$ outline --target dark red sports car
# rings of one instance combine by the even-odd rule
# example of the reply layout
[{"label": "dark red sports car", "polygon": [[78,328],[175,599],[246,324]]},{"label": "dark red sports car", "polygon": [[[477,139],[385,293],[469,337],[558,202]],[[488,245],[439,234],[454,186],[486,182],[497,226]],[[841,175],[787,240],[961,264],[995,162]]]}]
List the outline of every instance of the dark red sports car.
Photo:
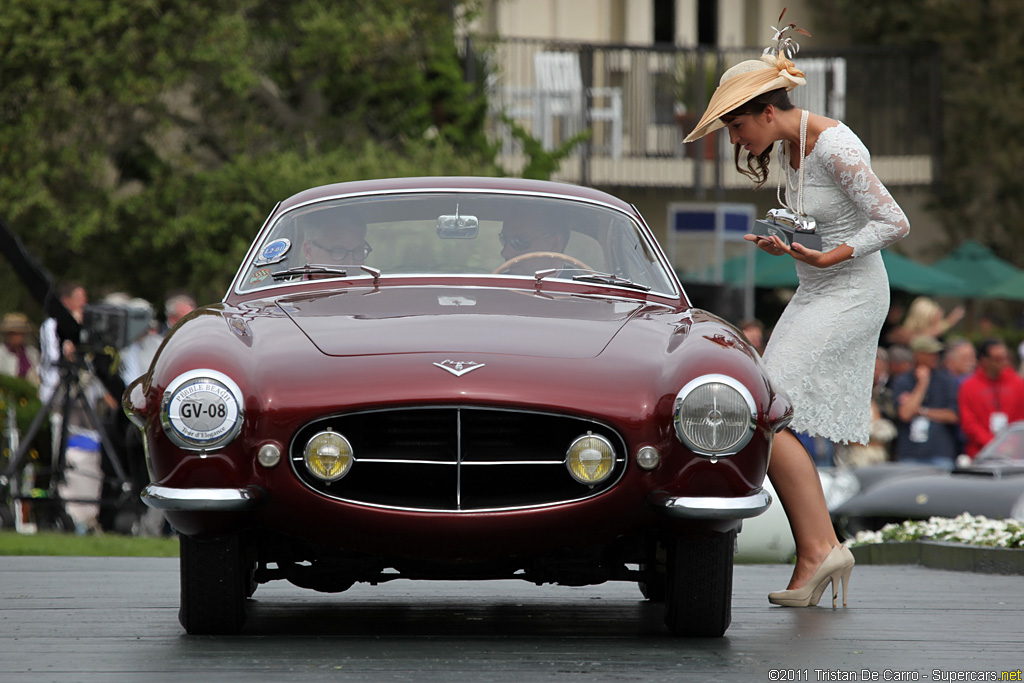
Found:
[{"label": "dark red sports car", "polygon": [[773,390],[758,358],[734,327],[692,305],[637,209],[601,191],[551,182],[485,178],[408,178],[335,184],[304,191],[277,204],[260,231],[222,302],[196,310],[171,332],[148,373],[126,390],[124,409],[144,431],[152,483],[142,493],[146,503],[164,512],[181,539],[181,623],[189,633],[233,633],[243,626],[246,602],[258,584],[279,579],[319,591],[343,591],[354,583],[409,579],[520,579],[539,584],[587,585],[612,580],[637,582],[647,598],[664,601],[667,627],[677,635],[721,636],[730,623],[734,541],[742,520],[762,513],[772,500],[762,487],[772,436],[791,419],[789,399]]}]

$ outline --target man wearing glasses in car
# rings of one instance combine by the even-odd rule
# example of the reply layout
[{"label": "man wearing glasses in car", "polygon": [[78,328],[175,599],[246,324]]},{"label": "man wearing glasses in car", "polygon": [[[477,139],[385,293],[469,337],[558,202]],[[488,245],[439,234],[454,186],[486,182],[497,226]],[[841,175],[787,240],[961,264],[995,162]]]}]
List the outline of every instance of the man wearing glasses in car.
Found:
[{"label": "man wearing glasses in car", "polygon": [[[333,266],[361,266],[373,249],[366,240],[367,229],[365,224],[350,215],[344,215],[337,212],[320,212],[320,215],[314,216],[305,225],[305,239],[303,245],[303,253],[306,263],[311,264]],[[326,275],[317,275],[311,279],[317,279]],[[326,277],[333,276],[327,273]]]},{"label": "man wearing glasses in car", "polygon": [[560,270],[570,264],[558,256],[563,256],[569,237],[569,229],[559,226],[546,226],[542,222],[529,220],[528,217],[514,217],[504,221],[499,237],[502,246],[500,254],[505,263],[498,271],[519,275],[531,275],[539,270],[548,269]]}]

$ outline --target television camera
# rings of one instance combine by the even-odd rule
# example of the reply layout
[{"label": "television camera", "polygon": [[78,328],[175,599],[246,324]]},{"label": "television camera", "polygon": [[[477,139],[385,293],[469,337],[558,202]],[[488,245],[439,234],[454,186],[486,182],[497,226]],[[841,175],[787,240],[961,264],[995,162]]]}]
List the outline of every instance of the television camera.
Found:
[{"label": "television camera", "polygon": [[85,306],[79,337],[78,348],[87,353],[101,353],[111,349],[117,350],[124,348],[150,330],[153,323],[153,314],[149,306],[138,306],[131,303],[123,304],[104,303]]}]

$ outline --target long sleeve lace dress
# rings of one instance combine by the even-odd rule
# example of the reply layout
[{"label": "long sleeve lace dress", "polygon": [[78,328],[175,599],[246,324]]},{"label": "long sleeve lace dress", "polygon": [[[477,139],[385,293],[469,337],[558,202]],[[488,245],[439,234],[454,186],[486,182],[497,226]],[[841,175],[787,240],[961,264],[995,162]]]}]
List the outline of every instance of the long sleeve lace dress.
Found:
[{"label": "long sleeve lace dress", "polygon": [[[854,248],[853,258],[824,269],[796,261],[799,287],[774,328],[764,353],[765,366],[776,387],[788,393],[794,405],[793,429],[840,443],[869,441],[870,407],[874,365],[879,334],[889,308],[889,283],[879,250],[905,237],[911,228],[903,211],[871,169],[869,153],[858,137],[842,122],[821,132],[809,155],[804,159],[803,210],[816,219],[824,253],[844,243]],[[787,163],[784,170],[795,178],[796,174]],[[797,197],[786,197],[791,206]]]}]

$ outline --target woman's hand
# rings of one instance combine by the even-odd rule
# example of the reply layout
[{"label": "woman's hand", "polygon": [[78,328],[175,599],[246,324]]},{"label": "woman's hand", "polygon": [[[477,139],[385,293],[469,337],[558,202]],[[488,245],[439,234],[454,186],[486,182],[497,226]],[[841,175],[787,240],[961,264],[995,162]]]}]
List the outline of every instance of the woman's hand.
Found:
[{"label": "woman's hand", "polygon": [[759,248],[772,255],[777,256],[787,254],[796,259],[818,267],[824,267],[829,264],[820,264],[823,254],[819,251],[807,248],[802,245],[795,243],[791,246],[786,244],[777,236],[760,236],[749,234],[744,239],[755,242]]},{"label": "woman's hand", "polygon": [[747,234],[743,237],[748,241],[754,242],[757,246],[767,253],[776,256],[786,253],[785,249],[779,239],[774,236],[768,237],[751,234]]},{"label": "woman's hand", "polygon": [[770,254],[776,256],[786,254],[797,260],[819,268],[826,268],[851,258],[853,254],[853,249],[845,244],[839,246],[827,252],[811,249],[798,243],[789,246],[776,236],[768,237],[748,234],[743,237],[749,241],[755,242],[758,247]]},{"label": "woman's hand", "polygon": [[808,248],[798,243],[794,243],[787,251],[793,258],[819,268],[825,268],[835,263],[829,259],[827,254],[818,250]]}]

